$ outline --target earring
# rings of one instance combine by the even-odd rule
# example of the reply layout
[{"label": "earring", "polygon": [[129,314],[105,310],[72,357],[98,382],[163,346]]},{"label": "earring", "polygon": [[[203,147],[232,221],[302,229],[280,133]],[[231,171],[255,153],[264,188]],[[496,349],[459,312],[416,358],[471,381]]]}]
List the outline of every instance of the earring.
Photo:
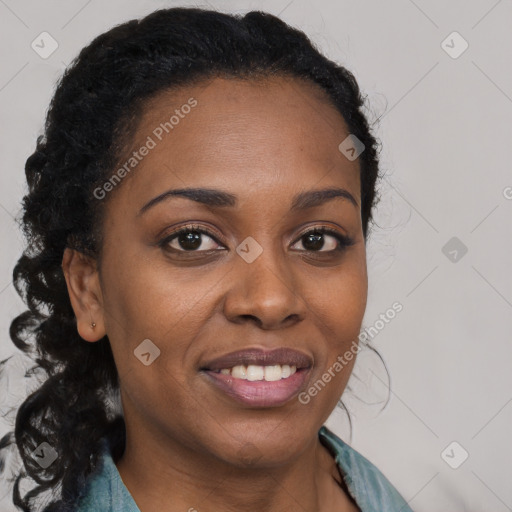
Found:
[{"label": "earring", "polygon": [[96,324],[92,319],[92,315],[90,315],[91,319],[91,323],[90,324],[91,328],[93,328],[93,330],[96,326]]}]

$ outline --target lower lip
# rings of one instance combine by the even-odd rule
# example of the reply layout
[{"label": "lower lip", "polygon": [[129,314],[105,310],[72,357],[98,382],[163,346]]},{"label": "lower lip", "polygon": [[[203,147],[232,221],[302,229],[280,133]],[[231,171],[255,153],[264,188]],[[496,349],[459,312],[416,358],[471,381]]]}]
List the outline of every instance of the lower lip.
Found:
[{"label": "lower lip", "polygon": [[283,405],[296,396],[303,385],[309,373],[310,368],[304,368],[297,371],[289,377],[278,381],[250,381],[243,379],[238,379],[231,376],[207,370],[203,372],[214,385],[236,401],[242,404],[254,407],[277,407]]}]

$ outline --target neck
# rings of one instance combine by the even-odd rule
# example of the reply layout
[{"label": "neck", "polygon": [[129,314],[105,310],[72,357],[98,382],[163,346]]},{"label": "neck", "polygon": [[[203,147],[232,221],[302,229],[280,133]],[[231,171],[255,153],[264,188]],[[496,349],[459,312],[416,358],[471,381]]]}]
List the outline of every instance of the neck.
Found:
[{"label": "neck", "polygon": [[302,510],[358,510],[353,508],[332,508],[333,501],[347,505],[348,499],[342,492],[339,485],[342,481],[333,458],[316,436],[299,455],[281,464],[266,465],[260,459],[251,467],[240,467],[229,464],[215,456],[191,449],[183,443],[176,443],[168,438],[163,439],[155,436],[133,437],[127,427],[126,450],[116,464],[122,479],[141,511],[158,510],[162,512],[195,511],[205,512],[222,510],[226,512],[245,510],[264,512],[280,512]]}]

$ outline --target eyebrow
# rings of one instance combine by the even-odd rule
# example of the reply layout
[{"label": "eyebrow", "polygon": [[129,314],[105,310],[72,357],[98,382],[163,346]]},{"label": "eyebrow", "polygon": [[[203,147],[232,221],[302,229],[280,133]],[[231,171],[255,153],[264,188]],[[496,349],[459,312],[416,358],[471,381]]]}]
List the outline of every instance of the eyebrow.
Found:
[{"label": "eyebrow", "polygon": [[[152,199],[143,206],[138,213],[138,217],[157,204],[167,199],[175,197],[183,197],[211,207],[234,207],[237,203],[237,197],[230,193],[216,189],[200,188],[184,188],[169,190]],[[337,198],[345,199],[352,203],[356,208],[360,208],[352,193],[342,188],[325,188],[327,189],[313,190],[300,193],[294,196],[290,210],[291,211],[305,210],[322,204],[332,199]]]}]

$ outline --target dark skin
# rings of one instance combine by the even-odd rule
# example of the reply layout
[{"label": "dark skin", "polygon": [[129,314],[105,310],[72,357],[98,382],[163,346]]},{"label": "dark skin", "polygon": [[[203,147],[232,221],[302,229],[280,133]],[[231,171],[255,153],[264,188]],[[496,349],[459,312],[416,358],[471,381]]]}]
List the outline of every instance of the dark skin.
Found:
[{"label": "dark skin", "polygon": [[[203,362],[239,349],[291,347],[310,355],[315,362],[302,391],[309,389],[357,339],[366,307],[367,293],[366,245],[362,231],[359,162],[346,159],[337,147],[349,133],[343,119],[316,85],[289,78],[244,81],[218,78],[209,83],[158,94],[146,106],[127,154],[141,146],[154,129],[192,96],[199,104],[169,133],[107,197],[101,263],[67,248],[62,265],[81,338],[92,343],[108,334],[118,371],[127,432],[126,450],[116,464],[122,478],[141,511],[182,511],[335,512],[359,511],[347,489],[331,455],[318,439],[318,430],[332,412],[347,383],[355,360],[348,364],[305,406],[296,397],[280,407],[251,408],[235,402],[209,383],[198,369]],[[166,190],[198,186],[225,191],[238,197],[236,206],[212,207],[181,197],[167,198],[140,214],[143,205]],[[347,190],[356,203],[340,196],[302,210],[289,210],[296,193],[333,187]],[[199,250],[180,245],[177,238],[158,245],[173,230],[190,224],[206,229],[212,234],[202,235]],[[338,240],[330,234],[323,234],[323,247],[309,245],[304,231],[324,226],[352,239],[352,245],[337,251]],[[249,235],[263,247],[263,253],[249,265],[234,249]],[[161,355],[147,367],[132,352],[146,338],[159,347]]]}]

